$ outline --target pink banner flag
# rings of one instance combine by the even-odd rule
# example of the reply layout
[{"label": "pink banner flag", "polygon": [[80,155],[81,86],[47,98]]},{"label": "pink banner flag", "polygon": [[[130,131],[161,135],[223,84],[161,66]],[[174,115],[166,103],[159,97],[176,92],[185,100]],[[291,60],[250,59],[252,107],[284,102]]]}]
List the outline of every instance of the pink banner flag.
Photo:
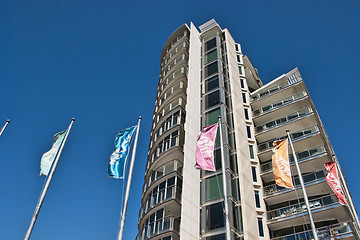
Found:
[{"label": "pink banner flag", "polygon": [[197,140],[196,157],[196,161],[195,168],[210,171],[216,171],[214,164],[214,144],[218,126],[218,124],[214,124],[204,127],[202,130],[198,135]]},{"label": "pink banner flag", "polygon": [[334,162],[326,162],[325,165],[326,170],[327,168],[326,180],[330,187],[331,187],[335,194],[338,199],[339,203],[345,205],[347,204],[346,201],[340,182],[338,177],[338,173],[336,167],[336,163]]}]

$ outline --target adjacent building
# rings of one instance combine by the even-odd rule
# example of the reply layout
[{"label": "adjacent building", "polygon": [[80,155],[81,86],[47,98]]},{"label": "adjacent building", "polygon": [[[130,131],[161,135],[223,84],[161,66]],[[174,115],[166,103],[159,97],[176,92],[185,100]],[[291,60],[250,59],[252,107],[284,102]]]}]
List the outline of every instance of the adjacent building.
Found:
[{"label": "adjacent building", "polygon": [[[359,221],[343,176],[340,169],[340,179],[349,203],[346,207],[338,203],[337,199],[325,180],[325,170],[324,163],[331,160],[338,161],[302,78],[297,68],[264,85],[248,57],[243,55],[240,44],[236,43],[227,29],[223,29],[213,19],[197,28],[193,24],[181,26],[172,34],[163,47],[160,62],[160,72],[141,203],[139,215],[137,240],[153,239],[160,240],[225,240],[225,218],[229,217],[231,228],[231,239],[311,239],[311,230],[296,170],[293,166],[293,157],[290,156],[295,191],[275,186],[271,161],[273,141],[285,138],[287,128],[290,132],[305,183],[306,189],[318,234],[320,239],[360,239]],[[219,133],[215,142],[215,156],[216,172],[200,171],[194,168],[196,141],[199,131],[205,126],[216,123],[221,115],[224,144],[225,173],[221,169],[221,161]],[[225,174],[228,195],[224,196],[222,174]],[[227,201],[229,208],[228,216],[223,215],[224,201]]]}]

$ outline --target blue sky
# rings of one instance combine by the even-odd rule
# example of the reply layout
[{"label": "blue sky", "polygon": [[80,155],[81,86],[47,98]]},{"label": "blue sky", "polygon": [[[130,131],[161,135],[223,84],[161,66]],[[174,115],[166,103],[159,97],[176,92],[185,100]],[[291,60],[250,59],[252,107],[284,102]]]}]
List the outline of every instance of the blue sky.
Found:
[{"label": "blue sky", "polygon": [[242,45],[242,49],[259,71],[264,84],[294,68],[298,67],[323,122],[347,179],[356,207],[360,207],[360,188],[358,184],[357,155],[358,120],[359,116],[357,91],[360,87],[359,79],[360,73],[360,32],[359,1],[201,1],[140,1],[56,0],[12,1],[0,0],[0,125],[11,119],[10,124],[0,139],[0,239],[16,240],[24,238],[44,182],[44,178],[39,177],[40,158],[51,146],[54,134],[67,128],[72,117],[76,118],[33,232],[32,239],[42,240],[85,239],[89,240],[116,239],[119,221],[123,182],[107,178],[107,167],[116,133],[122,129],[137,123],[138,116],[142,116],[138,147],[125,228],[124,239],[134,239],[137,233],[137,222],[151,125],[158,79],[160,55],[163,45],[172,32],[184,23],[194,22],[196,27],[213,18],[224,28],[228,28],[235,40]]}]

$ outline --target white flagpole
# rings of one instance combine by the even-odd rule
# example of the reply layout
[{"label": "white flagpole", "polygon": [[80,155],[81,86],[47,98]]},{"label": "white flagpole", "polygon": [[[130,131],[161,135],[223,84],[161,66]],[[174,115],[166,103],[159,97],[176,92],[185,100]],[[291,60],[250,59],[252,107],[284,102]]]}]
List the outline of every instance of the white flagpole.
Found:
[{"label": "white flagpole", "polygon": [[57,154],[50,172],[47,178],[44,188],[42,192],[39,200],[34,212],[31,222],[25,237],[24,240],[28,240],[29,239],[36,221],[41,207],[43,202],[49,186],[54,173],[57,165],[64,146],[71,128],[73,123],[75,120],[75,118],[72,118],[72,120],[66,132],[63,142],[62,142]]},{"label": "white flagpole", "polygon": [[10,121],[9,119],[8,119],[5,124],[4,126],[0,131],[0,136],[1,136],[6,127]]},{"label": "white flagpole", "polygon": [[226,234],[226,240],[231,240],[231,233],[229,215],[228,196],[228,192],[226,175],[225,166],[224,153],[223,146],[222,129],[221,116],[218,117],[219,120],[218,125],[219,123],[220,136],[221,154],[222,174],[223,183],[224,195],[225,220]]},{"label": "white flagpole", "polygon": [[140,125],[141,117],[139,117],[138,120],[137,128],[136,133],[133,150],[132,153],[131,161],[129,170],[129,174],[127,184],[124,203],[123,209],[121,213],[121,219],[119,231],[118,236],[118,240],[122,240],[124,227],[126,214],[128,200],[130,189],[131,182],[133,169],[135,157],[136,153],[138,136]]},{"label": "white flagpole", "polygon": [[289,132],[289,130],[286,130],[293,155],[296,167],[298,174],[298,176],[303,193],[305,203],[309,217],[310,221],[310,223],[314,239],[314,240],[318,240],[317,232],[315,226],[311,211],[308,198],[306,192],[303,179],[301,173],[298,162],[295,150],[294,149],[293,145]]}]

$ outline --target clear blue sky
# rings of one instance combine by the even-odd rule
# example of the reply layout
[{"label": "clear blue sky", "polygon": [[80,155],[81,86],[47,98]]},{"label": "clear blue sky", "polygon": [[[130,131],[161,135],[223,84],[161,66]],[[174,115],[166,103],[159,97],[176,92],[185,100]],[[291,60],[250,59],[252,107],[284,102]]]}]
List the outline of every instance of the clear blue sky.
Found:
[{"label": "clear blue sky", "polygon": [[6,240],[23,240],[45,179],[39,176],[40,157],[51,147],[54,133],[66,129],[72,117],[76,118],[33,232],[32,239],[41,240],[82,240],[116,239],[119,220],[123,183],[107,177],[107,167],[115,136],[119,130],[136,124],[139,114],[142,118],[134,175],[130,196],[124,239],[134,239],[137,233],[137,222],[151,125],[158,79],[160,54],[164,43],[174,30],[183,24],[192,21],[198,26],[214,17],[222,28],[228,28],[236,41],[240,43],[265,83],[298,66],[327,131],[347,179],[356,207],[360,208],[360,190],[358,178],[359,98],[357,93],[360,88],[360,32],[359,1],[231,1],[227,2],[211,1],[180,1],[51,0],[17,1],[0,0],[0,126],[9,118],[11,122],[0,140],[0,238]]}]

